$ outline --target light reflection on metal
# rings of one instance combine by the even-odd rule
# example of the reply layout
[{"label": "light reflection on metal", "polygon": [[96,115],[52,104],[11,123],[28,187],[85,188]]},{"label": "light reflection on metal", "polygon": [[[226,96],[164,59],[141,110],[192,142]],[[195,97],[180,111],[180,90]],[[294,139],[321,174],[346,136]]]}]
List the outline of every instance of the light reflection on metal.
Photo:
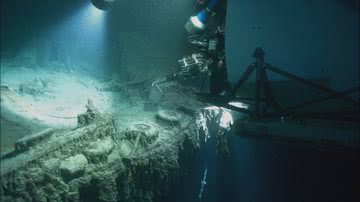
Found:
[{"label": "light reflection on metal", "polygon": [[243,109],[248,109],[249,107],[249,105],[241,102],[229,102],[228,104],[235,107]]},{"label": "light reflection on metal", "polygon": [[201,186],[199,195],[198,196],[200,200],[202,198],[202,194],[204,190],[205,186],[206,185],[207,185],[206,179],[207,177],[207,167],[204,172],[203,178],[201,182]]},{"label": "light reflection on metal", "polygon": [[206,110],[202,113],[204,114],[202,115],[203,119],[206,119],[211,122],[212,121],[216,121],[222,129],[229,131],[234,122],[233,117],[230,110],[222,107],[212,106],[210,106],[203,109]]}]

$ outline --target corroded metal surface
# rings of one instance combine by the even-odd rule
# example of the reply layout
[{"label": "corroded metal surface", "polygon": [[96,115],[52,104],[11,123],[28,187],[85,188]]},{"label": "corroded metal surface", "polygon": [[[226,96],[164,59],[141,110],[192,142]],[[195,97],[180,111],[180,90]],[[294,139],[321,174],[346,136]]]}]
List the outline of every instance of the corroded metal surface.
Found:
[{"label": "corroded metal surface", "polygon": [[[134,122],[127,127],[115,128],[113,116],[106,116],[92,124],[72,130],[60,130],[52,131],[51,135],[45,135],[47,138],[36,138],[36,144],[32,144],[28,149],[1,160],[1,187],[0,192],[2,201],[87,201],[91,195],[94,201],[151,201],[156,196],[163,194],[169,187],[172,181],[177,175],[179,167],[179,154],[185,152],[183,146],[185,142],[191,142],[192,147],[196,147],[196,141],[197,131],[191,116],[186,116],[180,122],[180,126],[171,128],[166,124],[162,125],[157,123],[155,112],[152,119]],[[133,141],[128,145],[133,152],[126,154],[120,147],[125,141]]]}]

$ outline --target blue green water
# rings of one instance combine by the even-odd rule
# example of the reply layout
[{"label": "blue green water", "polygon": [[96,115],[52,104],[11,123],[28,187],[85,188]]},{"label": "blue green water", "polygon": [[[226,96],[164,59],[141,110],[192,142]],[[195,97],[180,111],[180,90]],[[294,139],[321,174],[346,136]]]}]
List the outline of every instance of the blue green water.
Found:
[{"label": "blue green water", "polygon": [[[218,202],[222,201],[231,202],[269,202],[304,201],[308,202],[329,201],[343,201],[352,202],[359,201],[360,197],[358,190],[360,183],[360,165],[358,160],[360,156],[359,152],[323,146],[307,144],[288,143],[258,140],[252,139],[244,139],[237,136],[231,135],[229,139],[231,153],[226,157],[216,154],[214,142],[211,142],[202,149],[193,164],[188,177],[183,180],[181,187],[175,190],[176,191],[165,200],[170,201],[189,201]],[[201,200],[198,199],[200,184],[206,163],[208,168],[207,179],[207,183]]]}]

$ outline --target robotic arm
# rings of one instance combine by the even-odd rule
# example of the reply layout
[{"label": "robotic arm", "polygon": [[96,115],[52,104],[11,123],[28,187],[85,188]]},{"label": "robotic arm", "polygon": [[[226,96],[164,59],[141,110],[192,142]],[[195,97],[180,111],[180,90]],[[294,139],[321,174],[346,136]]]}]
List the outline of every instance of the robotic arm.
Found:
[{"label": "robotic arm", "polygon": [[195,53],[190,56],[184,57],[178,61],[179,66],[179,70],[176,72],[168,75],[152,83],[152,86],[155,86],[161,83],[176,80],[184,80],[197,78],[201,76],[201,74],[207,74],[209,69],[209,65],[212,63],[212,60],[207,59],[204,54],[200,53]]}]

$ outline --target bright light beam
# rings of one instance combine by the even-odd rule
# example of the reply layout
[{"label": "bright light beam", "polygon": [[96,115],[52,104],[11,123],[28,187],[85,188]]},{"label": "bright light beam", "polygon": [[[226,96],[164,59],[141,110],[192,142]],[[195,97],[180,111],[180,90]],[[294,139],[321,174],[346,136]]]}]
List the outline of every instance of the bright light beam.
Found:
[{"label": "bright light beam", "polygon": [[102,10],[98,9],[95,7],[90,3],[89,4],[86,12],[87,14],[87,18],[89,25],[94,26],[102,26],[104,23],[105,16],[106,12]]}]

